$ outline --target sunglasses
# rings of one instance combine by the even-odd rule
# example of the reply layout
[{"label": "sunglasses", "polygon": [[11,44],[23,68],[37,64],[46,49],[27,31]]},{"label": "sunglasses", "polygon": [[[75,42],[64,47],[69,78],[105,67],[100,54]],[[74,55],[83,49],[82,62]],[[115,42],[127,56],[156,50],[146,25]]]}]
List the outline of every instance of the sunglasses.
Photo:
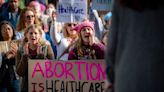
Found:
[{"label": "sunglasses", "polygon": [[68,24],[69,27],[74,26],[76,26],[76,24]]},{"label": "sunglasses", "polygon": [[26,18],[29,19],[34,17],[34,15],[27,15]]}]

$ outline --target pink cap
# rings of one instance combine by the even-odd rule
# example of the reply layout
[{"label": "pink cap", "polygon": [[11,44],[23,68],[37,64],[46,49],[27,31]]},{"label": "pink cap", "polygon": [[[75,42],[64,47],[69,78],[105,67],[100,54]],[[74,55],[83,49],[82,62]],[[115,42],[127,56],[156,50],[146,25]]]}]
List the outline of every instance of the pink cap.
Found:
[{"label": "pink cap", "polygon": [[88,20],[84,21],[80,24],[79,24],[72,29],[75,30],[78,32],[79,32],[85,27],[89,27],[94,31],[95,31],[94,28],[94,22],[92,22]]}]

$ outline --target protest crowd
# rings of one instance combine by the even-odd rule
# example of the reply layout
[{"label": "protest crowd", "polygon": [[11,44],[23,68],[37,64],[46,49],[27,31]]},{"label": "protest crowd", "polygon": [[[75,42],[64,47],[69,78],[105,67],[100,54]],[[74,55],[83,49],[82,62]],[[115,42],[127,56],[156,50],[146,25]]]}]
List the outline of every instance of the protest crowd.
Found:
[{"label": "protest crowd", "polygon": [[[6,45],[4,46],[8,49],[1,48],[0,59],[0,92],[28,92],[28,61],[32,59],[49,60],[63,61],[66,62],[69,60],[105,60],[105,54],[107,43],[107,37],[110,29],[112,13],[109,10],[102,13],[97,10],[92,8],[92,0],[86,0],[87,8],[87,15],[83,17],[82,21],[71,21],[67,22],[63,21],[64,22],[58,21],[57,17],[58,13],[57,7],[60,0],[0,0],[0,40],[2,45]],[[63,6],[59,6],[59,12],[62,13],[64,12],[69,13],[84,14],[83,9],[78,9],[78,7],[72,8],[68,8],[64,10]]]}]

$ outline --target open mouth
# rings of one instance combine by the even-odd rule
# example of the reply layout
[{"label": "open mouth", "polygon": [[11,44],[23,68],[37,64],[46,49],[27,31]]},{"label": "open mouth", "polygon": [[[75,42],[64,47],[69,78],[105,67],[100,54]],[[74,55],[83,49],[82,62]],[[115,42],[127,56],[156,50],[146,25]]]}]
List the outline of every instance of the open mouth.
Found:
[{"label": "open mouth", "polygon": [[33,38],[30,40],[34,40],[33,41],[37,39]]},{"label": "open mouth", "polygon": [[87,35],[86,34],[85,38],[89,38],[91,36]]}]

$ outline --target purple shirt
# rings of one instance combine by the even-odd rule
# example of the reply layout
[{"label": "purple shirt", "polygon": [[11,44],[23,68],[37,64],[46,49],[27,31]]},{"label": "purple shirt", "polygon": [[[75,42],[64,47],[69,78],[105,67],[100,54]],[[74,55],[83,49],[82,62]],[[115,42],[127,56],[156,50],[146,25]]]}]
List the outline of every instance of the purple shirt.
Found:
[{"label": "purple shirt", "polygon": [[81,55],[79,54],[77,48],[78,47],[73,48],[69,53],[68,60],[80,60],[95,59],[104,59],[104,53],[105,55],[104,49],[105,51],[105,46],[103,44],[99,43],[98,44],[94,44],[91,46],[83,46],[82,48],[83,52],[82,50],[83,54]]}]

